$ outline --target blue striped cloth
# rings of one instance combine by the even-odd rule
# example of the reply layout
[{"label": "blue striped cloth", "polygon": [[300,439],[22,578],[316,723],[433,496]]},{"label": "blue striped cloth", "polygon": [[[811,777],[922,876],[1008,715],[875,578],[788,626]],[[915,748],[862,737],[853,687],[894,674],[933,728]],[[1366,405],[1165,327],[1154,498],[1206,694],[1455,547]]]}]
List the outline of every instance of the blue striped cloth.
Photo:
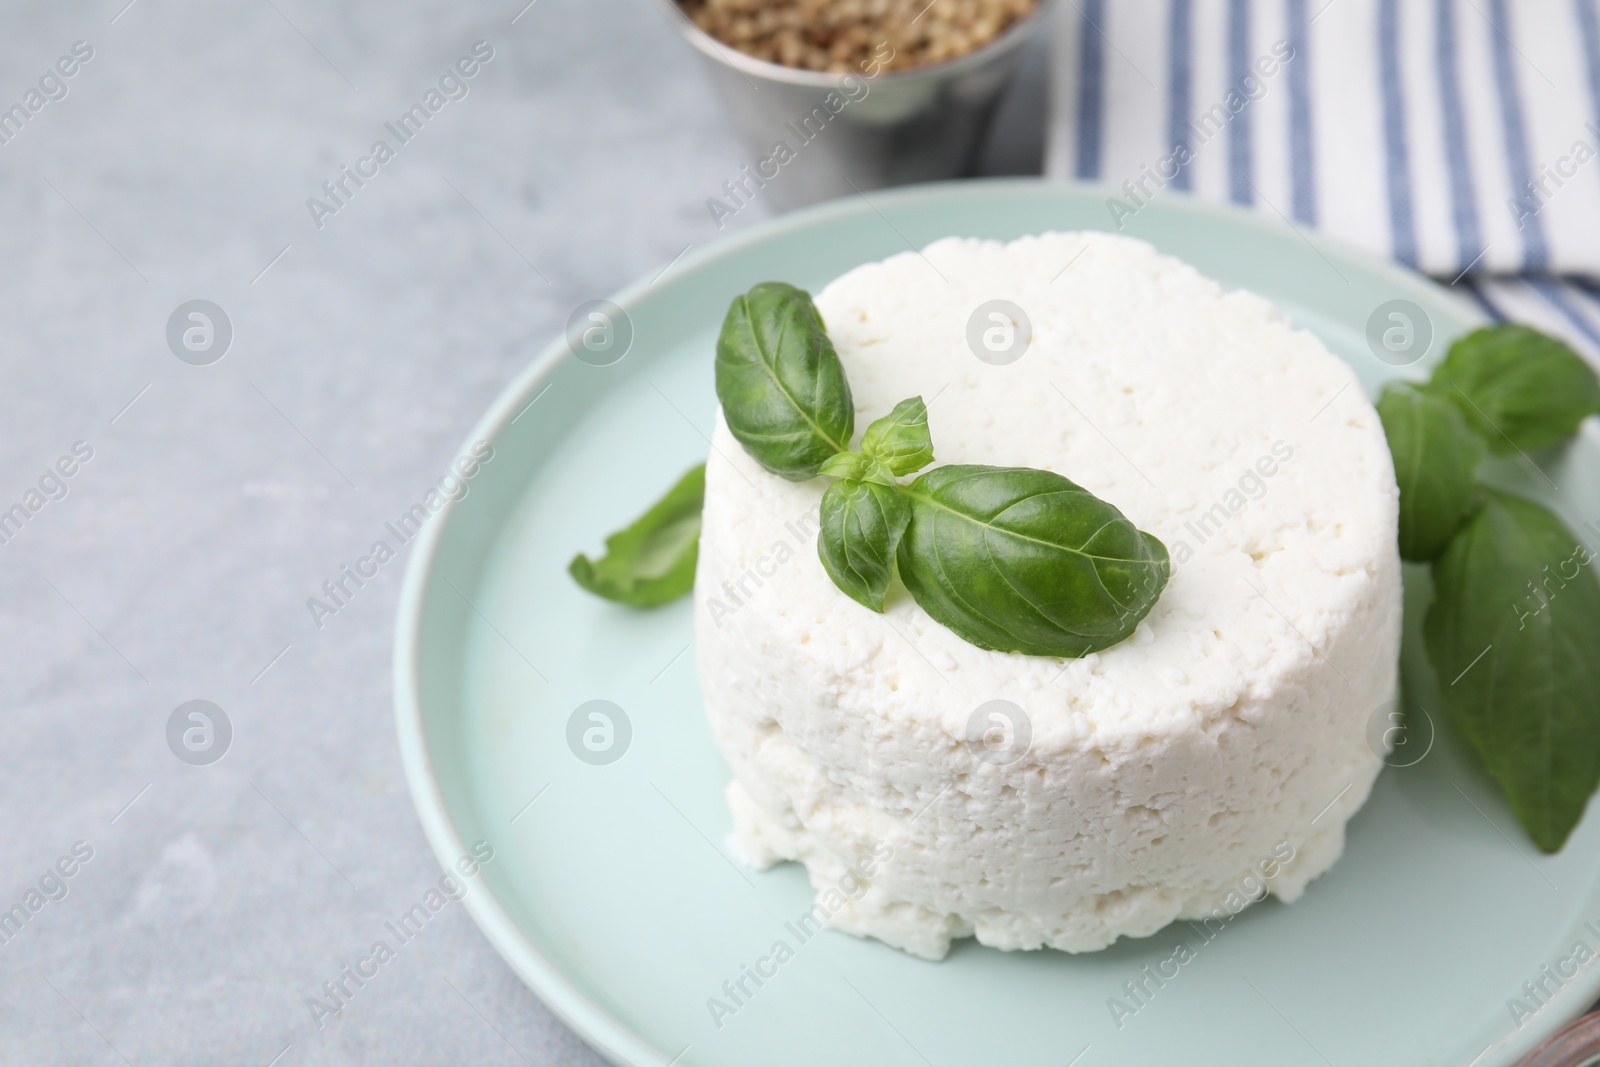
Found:
[{"label": "blue striped cloth", "polygon": [[1107,182],[1122,194],[1107,209],[1113,223],[1156,197],[1180,192],[1243,204],[1342,237],[1465,289],[1495,318],[1515,318],[1562,336],[1600,363],[1600,265],[1600,0],[1213,0],[1069,0],[1057,10],[1053,100],[1046,173]]}]

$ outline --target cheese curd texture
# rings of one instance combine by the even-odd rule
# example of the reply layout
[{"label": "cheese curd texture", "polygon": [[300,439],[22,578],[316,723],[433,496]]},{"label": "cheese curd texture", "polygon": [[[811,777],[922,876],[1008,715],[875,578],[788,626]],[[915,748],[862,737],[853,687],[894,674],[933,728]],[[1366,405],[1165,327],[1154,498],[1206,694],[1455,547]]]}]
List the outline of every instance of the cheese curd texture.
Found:
[{"label": "cheese curd texture", "polygon": [[[712,732],[735,776],[728,788],[735,854],[753,866],[801,860],[817,892],[817,919],[933,959],[965,935],[1001,949],[1095,950],[1183,919],[1229,916],[1262,890],[1290,903],[1342,853],[1345,824],[1364,802],[1382,762],[1367,741],[1369,719],[1396,695],[1401,609],[1396,480],[1380,421],[1350,368],[1261,297],[1220,286],[1141,241],[1099,233],[1054,233],[1007,242],[953,238],[847,272],[815,297],[853,388],[859,433],[904,397],[926,399],[937,462],[1035,466],[1058,472],[1097,494],[1165,543],[1174,561],[1169,586],[1130,640],[1077,661],[982,651],[930,619],[897,581],[880,616],[838,591],[816,557],[817,511],[827,479],[795,484],[763,471],[718,419],[709,460],[695,599],[698,667]],[[1032,323],[1024,354],[1005,366],[979,360],[968,340],[968,316],[991,299],[1011,300]]]}]

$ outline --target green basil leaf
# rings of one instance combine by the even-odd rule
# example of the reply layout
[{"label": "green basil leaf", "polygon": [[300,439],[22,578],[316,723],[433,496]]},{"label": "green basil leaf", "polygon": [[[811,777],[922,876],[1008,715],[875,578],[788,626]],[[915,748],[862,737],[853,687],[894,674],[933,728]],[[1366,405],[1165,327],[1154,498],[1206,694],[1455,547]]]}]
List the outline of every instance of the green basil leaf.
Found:
[{"label": "green basil leaf", "polygon": [[1458,404],[1469,425],[1495,453],[1538,450],[1558,445],[1573,435],[1583,418],[1600,410],[1600,382],[1588,364],[1563,342],[1522,325],[1504,324],[1480,329],[1453,342],[1445,360],[1435,369],[1429,388]]},{"label": "green basil leaf", "polygon": [[762,282],[732,301],[717,342],[715,372],[716,391],[731,433],[764,468],[789,480],[802,481],[817,475],[823,462],[837,452],[848,450],[854,427],[854,405],[844,370],[809,294],[783,282]]},{"label": "green basil leaf", "polygon": [[887,415],[870,424],[864,434],[861,449],[866,456],[880,464],[896,477],[908,475],[926,467],[934,458],[926,407],[921,397],[917,396],[902,401]]},{"label": "green basil leaf", "polygon": [[819,470],[820,475],[835,477],[851,481],[862,480],[872,469],[874,463],[861,453],[852,451],[836,453],[825,461]]},{"label": "green basil leaf", "polygon": [[853,451],[836,453],[822,464],[818,474],[839,478],[848,481],[870,481],[888,487],[894,487],[898,485],[895,475],[881,462],[862,453]]},{"label": "green basil leaf", "polygon": [[843,481],[831,485],[823,496],[820,509],[821,526],[818,538],[818,554],[826,571],[840,589],[863,606],[882,613],[886,593],[894,572],[896,553],[911,518],[911,506],[899,489],[873,482]]},{"label": "green basil leaf", "polygon": [[676,599],[692,590],[696,568],[704,492],[705,467],[703,463],[686,473],[662,499],[632,524],[606,538],[606,555],[596,563],[579,553],[569,564],[569,574],[586,590],[604,598],[642,608],[655,607]]},{"label": "green basil leaf", "polygon": [[1424,620],[1425,641],[1446,703],[1489,772],[1505,792],[1517,818],[1543,851],[1558,851],[1577,823],[1600,778],[1600,586],[1590,568],[1590,553],[1553,513],[1530,500],[1486,489],[1485,500],[1434,564],[1435,598]]},{"label": "green basil leaf", "polygon": [[1469,428],[1459,409],[1444,397],[1403,384],[1390,384],[1381,394],[1377,407],[1392,454],[1400,492],[1399,537],[1400,556],[1409,561],[1426,562],[1438,556],[1473,508],[1477,494],[1473,475],[1484,454],[1484,446]]},{"label": "green basil leaf", "polygon": [[1158,539],[1140,531],[1119,510],[1058,474],[1036,469],[954,465],[930,470],[904,490],[912,505],[912,517],[898,556],[900,576],[920,607],[971,644],[992,650],[1075,658],[1114,645],[1129,636],[1155,603],[1171,572],[1167,550]]}]

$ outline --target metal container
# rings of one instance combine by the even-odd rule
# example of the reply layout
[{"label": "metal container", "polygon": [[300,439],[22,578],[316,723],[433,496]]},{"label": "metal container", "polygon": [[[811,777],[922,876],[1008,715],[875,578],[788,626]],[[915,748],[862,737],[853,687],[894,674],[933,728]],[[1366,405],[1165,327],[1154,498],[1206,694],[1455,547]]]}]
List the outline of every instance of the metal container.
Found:
[{"label": "metal container", "polygon": [[790,208],[887,186],[970,175],[1000,96],[1017,69],[1024,43],[1046,19],[1051,4],[1046,0],[986,45],[950,60],[910,70],[833,74],[788,67],[759,60],[718,41],[696,27],[675,0],[659,0],[687,40],[706,60],[717,88],[752,154],[749,163],[720,192],[731,215],[750,199],[762,199],[780,208]]}]

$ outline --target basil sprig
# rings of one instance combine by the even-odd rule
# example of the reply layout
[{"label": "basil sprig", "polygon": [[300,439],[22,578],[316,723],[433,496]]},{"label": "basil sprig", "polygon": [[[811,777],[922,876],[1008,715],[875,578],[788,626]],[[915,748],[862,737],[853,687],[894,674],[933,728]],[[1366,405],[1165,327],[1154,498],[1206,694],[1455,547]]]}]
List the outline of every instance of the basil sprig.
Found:
[{"label": "basil sprig", "polygon": [[827,573],[841,590],[864,606],[879,613],[884,610],[886,594],[895,572],[896,552],[912,519],[911,503],[897,488],[874,481],[847,479],[834,483],[825,492],[820,506],[819,557]]},{"label": "basil sprig", "polygon": [[688,471],[667,494],[634,523],[606,538],[607,555],[595,562],[580,553],[569,563],[569,573],[580,586],[601,597],[644,609],[665,604],[691,591],[695,577],[704,495],[704,463]]},{"label": "basil sprig", "polygon": [[1425,645],[1457,723],[1489,772],[1505,792],[1515,815],[1542,851],[1561,849],[1600,781],[1600,661],[1595,643],[1600,634],[1600,585],[1591,574],[1591,555],[1553,513],[1529,500],[1506,493],[1485,490],[1482,504],[1433,566],[1436,597],[1425,618]]},{"label": "basil sprig", "polygon": [[1158,539],[1141,532],[1116,508],[1058,474],[1029,468],[958,465],[933,469],[908,486],[898,482],[934,461],[926,407],[920,397],[909,398],[865,429],[859,450],[848,449],[854,410],[842,414],[838,405],[852,403],[843,370],[808,294],[791,286],[764,282],[732,302],[718,346],[717,387],[726,422],[753,458],[771,472],[796,481],[818,474],[839,478],[825,491],[820,508],[819,559],[839,589],[872,611],[882,612],[897,570],[911,596],[929,615],[970,643],[988,650],[1076,658],[1126,639],[1150,611],[1171,574],[1167,551]]},{"label": "basil sprig", "polygon": [[822,464],[819,473],[841,479],[826,489],[820,505],[819,558],[836,585],[853,599],[877,613],[884,610],[886,594],[895,573],[896,554],[912,518],[912,503],[901,491],[896,478],[915,472],[934,460],[925,404],[920,396],[902,401],[887,415],[871,423],[863,435],[861,451],[839,451]]},{"label": "basil sprig", "polygon": [[1156,537],[1140,531],[1113,506],[1056,473],[1031,468],[951,465],[928,471],[903,491],[912,503],[912,521],[899,550],[900,574],[915,600],[928,614],[972,644],[986,649],[1075,658],[1111,646],[1128,637],[1153,606],[1171,572],[1166,548]]},{"label": "basil sprig", "polygon": [[1522,325],[1502,324],[1475,331],[1453,342],[1445,360],[1435,369],[1428,388],[1458,405],[1469,424],[1494,453],[1541,450],[1563,443],[1574,434],[1583,418],[1600,410],[1600,384],[1591,368],[1564,342]]},{"label": "basil sprig", "polygon": [[789,480],[804,481],[816,476],[825,460],[846,449],[854,430],[854,404],[844,370],[808,293],[783,282],[760,283],[732,302],[717,342],[715,370],[716,389],[730,432],[764,468]]},{"label": "basil sprig", "polygon": [[886,416],[869,425],[863,436],[861,451],[877,468],[891,476],[885,484],[893,484],[893,478],[914,473],[930,464],[934,457],[926,407],[920,396],[902,401]]},{"label": "basil sprig", "polygon": [[1402,559],[1424,563],[1437,557],[1470,513],[1478,498],[1474,474],[1485,452],[1483,443],[1472,431],[1458,407],[1443,396],[1406,384],[1389,384],[1376,405],[1388,439],[1400,491],[1399,544]]},{"label": "basil sprig", "polygon": [[1553,512],[1532,500],[1477,484],[1474,475],[1485,450],[1503,454],[1551,447],[1569,440],[1584,417],[1600,409],[1600,378],[1564,343],[1517,324],[1482,328],[1457,340],[1427,383],[1388,385],[1378,403],[1400,487],[1400,550],[1404,559],[1432,563],[1435,596],[1424,622],[1425,646],[1452,719],[1505,793],[1515,815],[1541,850],[1556,851],[1563,846],[1600,781],[1600,591],[1589,551]]}]

